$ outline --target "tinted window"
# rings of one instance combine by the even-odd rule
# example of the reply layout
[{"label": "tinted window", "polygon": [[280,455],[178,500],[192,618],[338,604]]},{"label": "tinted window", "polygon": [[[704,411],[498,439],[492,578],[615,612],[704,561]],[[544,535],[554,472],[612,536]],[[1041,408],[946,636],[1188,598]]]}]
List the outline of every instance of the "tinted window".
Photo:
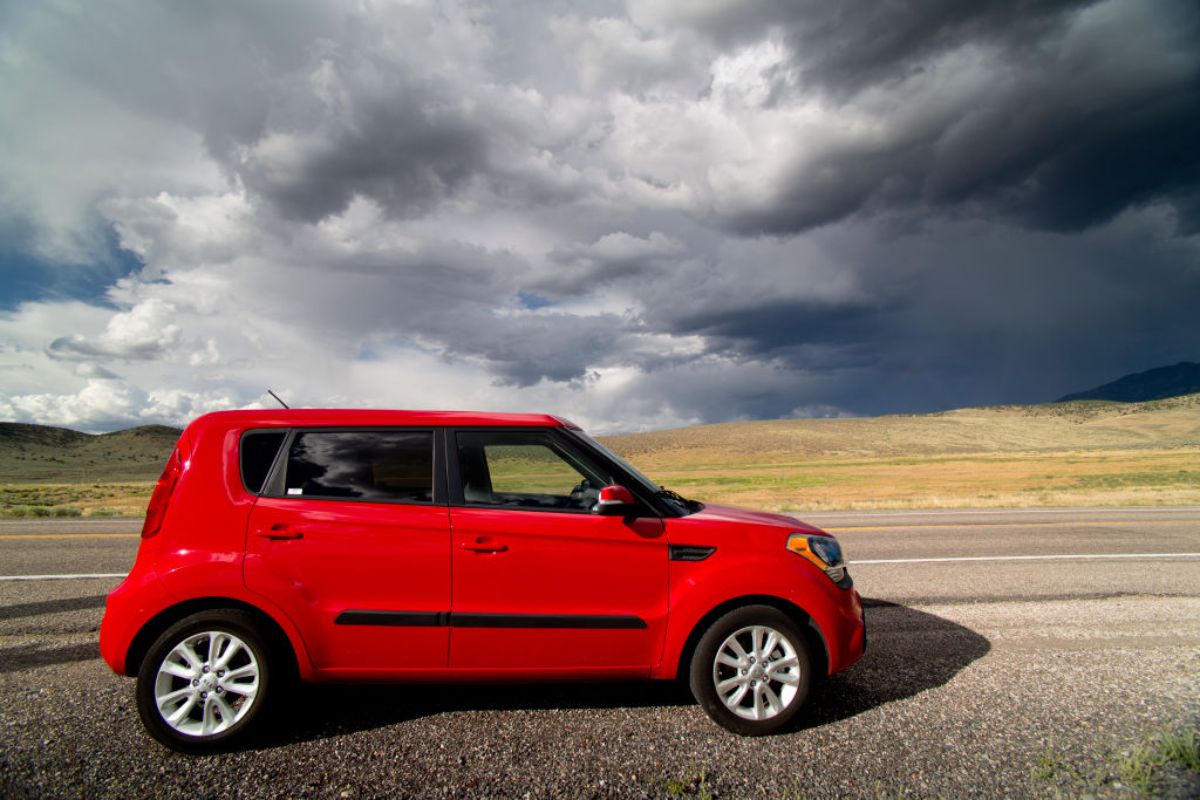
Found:
[{"label": "tinted window", "polygon": [[598,499],[599,489],[608,483],[608,478],[593,462],[574,450],[567,448],[547,434],[502,431],[458,432],[457,439],[464,500],[467,504],[553,510],[590,511]]},{"label": "tinted window", "polygon": [[297,433],[289,451],[284,494],[294,496],[404,502],[433,502],[433,436],[431,432],[395,431],[329,431]]},{"label": "tinted window", "polygon": [[284,431],[274,431],[270,432],[249,432],[242,436],[240,448],[241,472],[244,484],[250,492],[259,493],[266,479],[271,466],[286,435]]}]

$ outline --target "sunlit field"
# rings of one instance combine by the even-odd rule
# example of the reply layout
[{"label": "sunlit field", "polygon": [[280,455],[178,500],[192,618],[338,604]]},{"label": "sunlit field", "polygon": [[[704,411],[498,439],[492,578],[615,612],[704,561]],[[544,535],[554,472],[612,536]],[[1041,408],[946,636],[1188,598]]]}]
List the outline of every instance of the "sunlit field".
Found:
[{"label": "sunlit field", "polygon": [[1200,500],[1200,394],[1159,401],[1130,404],[1090,402],[969,409],[933,414],[821,420],[790,420],[722,424],[608,438],[605,442],[657,481],[692,498],[773,510],[1199,504]]},{"label": "sunlit field", "polygon": [[689,466],[665,464],[648,469],[655,479],[685,495],[710,502],[786,511],[852,509],[1071,506],[1200,505],[1200,447],[1167,451],[1082,451],[870,459],[828,458],[793,464],[733,463]]},{"label": "sunlit field", "polygon": [[[722,424],[601,438],[653,480],[696,500],[786,511],[855,509],[1074,506],[1200,505],[1200,394],[1166,400],[1132,404],[1088,402],[959,410],[937,414],[814,420],[784,420]],[[135,436],[126,432],[95,438],[71,458],[60,443],[52,445],[62,471],[54,476],[54,460],[26,440],[18,454],[0,462],[7,470],[0,488],[0,515],[11,517],[98,516],[137,516],[143,512],[156,477],[178,433],[163,429]],[[497,462],[496,489],[564,491],[578,479],[561,465],[512,455]],[[116,472],[112,483],[99,478],[108,470]],[[19,477],[36,471],[40,481]]]}]

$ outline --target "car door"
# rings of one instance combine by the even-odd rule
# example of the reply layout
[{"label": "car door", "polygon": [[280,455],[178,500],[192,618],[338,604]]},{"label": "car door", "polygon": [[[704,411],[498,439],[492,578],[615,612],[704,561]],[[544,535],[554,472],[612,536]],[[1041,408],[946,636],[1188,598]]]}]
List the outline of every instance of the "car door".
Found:
[{"label": "car door", "polygon": [[667,614],[667,550],[662,520],[648,515],[634,520],[591,513],[600,489],[610,478],[587,452],[552,430],[460,430],[450,433],[452,559],[454,576],[451,609],[451,667],[500,672],[507,670],[608,674],[615,671],[641,672],[658,662]]},{"label": "car door", "polygon": [[316,668],[328,674],[445,667],[448,656],[448,630],[444,623],[450,603],[450,554],[448,509],[442,496],[444,481],[435,478],[442,465],[435,463],[435,431],[408,429],[299,429],[290,435],[249,518],[244,576],[246,588],[265,596],[284,610],[299,628]]}]

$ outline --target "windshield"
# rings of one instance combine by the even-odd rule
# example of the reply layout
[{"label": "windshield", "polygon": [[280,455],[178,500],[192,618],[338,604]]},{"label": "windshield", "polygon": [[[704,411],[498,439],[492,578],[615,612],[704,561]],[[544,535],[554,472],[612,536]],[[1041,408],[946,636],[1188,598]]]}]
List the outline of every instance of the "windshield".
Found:
[{"label": "windshield", "polygon": [[573,429],[571,432],[602,453],[625,470],[648,491],[662,498],[682,515],[687,515],[698,510],[701,504],[688,500],[677,493],[667,489],[655,483],[614,452],[579,429]]}]

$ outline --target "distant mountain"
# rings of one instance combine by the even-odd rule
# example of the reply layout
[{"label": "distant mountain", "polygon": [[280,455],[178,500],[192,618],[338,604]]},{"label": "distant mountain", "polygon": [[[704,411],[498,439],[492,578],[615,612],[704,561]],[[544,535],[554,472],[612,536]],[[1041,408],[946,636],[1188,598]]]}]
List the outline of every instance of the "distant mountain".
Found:
[{"label": "distant mountain", "polygon": [[1144,402],[1200,392],[1200,364],[1191,362],[1181,362],[1172,366],[1161,367],[1125,376],[1101,386],[1063,396],[1056,402],[1066,402],[1078,400],[1102,400],[1122,402]]},{"label": "distant mountain", "polygon": [[58,481],[86,483],[124,481],[152,481],[158,477],[169,453],[181,434],[179,429],[158,425],[142,426],[105,434],[89,434],[58,427],[19,423],[0,423],[0,482],[8,483]]}]

